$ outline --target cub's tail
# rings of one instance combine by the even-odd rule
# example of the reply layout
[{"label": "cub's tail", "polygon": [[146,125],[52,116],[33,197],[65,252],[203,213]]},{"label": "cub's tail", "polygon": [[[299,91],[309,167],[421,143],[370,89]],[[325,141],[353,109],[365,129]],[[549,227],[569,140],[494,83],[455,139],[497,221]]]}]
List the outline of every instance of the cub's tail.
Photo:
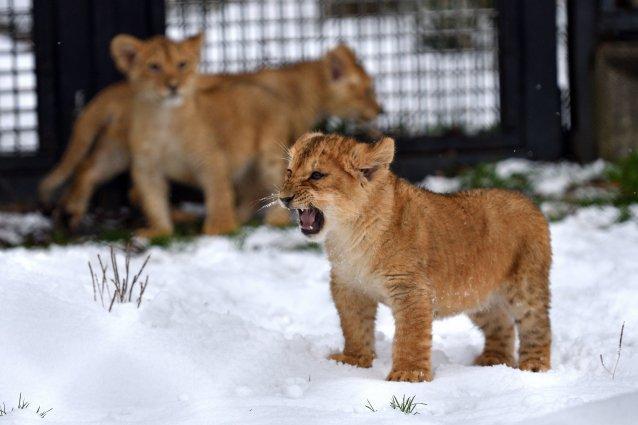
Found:
[{"label": "cub's tail", "polygon": [[111,121],[118,108],[118,104],[129,100],[130,89],[126,83],[116,83],[105,88],[94,97],[79,115],[74,125],[69,143],[60,161],[51,172],[47,174],[39,184],[38,191],[40,201],[45,204],[49,204],[55,192],[73,173],[82,160],[86,157],[98,135]]}]

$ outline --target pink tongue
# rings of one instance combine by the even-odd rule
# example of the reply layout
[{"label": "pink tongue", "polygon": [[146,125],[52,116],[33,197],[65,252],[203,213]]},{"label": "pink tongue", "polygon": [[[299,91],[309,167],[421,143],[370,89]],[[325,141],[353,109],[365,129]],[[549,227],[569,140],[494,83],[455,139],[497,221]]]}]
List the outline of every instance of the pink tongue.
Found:
[{"label": "pink tongue", "polygon": [[311,229],[315,221],[316,211],[315,209],[305,209],[301,211],[300,217],[301,227],[307,230]]}]

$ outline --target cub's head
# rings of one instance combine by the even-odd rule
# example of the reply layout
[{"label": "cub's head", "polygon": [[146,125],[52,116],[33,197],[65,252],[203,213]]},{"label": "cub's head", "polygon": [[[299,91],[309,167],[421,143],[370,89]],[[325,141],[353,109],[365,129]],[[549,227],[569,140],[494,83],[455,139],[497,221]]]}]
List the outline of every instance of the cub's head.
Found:
[{"label": "cub's head", "polygon": [[386,137],[373,144],[361,143],[353,139],[338,135],[324,135],[320,133],[308,133],[299,138],[289,151],[289,162],[283,186],[278,195],[282,205],[297,212],[299,216],[299,225],[302,233],[314,240],[323,240],[328,232],[339,229],[343,225],[367,213],[369,208],[374,208],[371,197],[375,189],[388,182],[389,167],[394,155],[394,141],[390,138]]},{"label": "cub's head", "polygon": [[341,118],[365,121],[374,120],[382,111],[382,107],[377,101],[372,77],[368,75],[352,50],[343,43],[324,54],[323,60],[328,80],[327,113]]},{"label": "cub's head", "polygon": [[167,106],[175,106],[181,104],[184,97],[192,93],[195,86],[200,58],[200,49],[203,35],[199,34],[178,42],[172,41],[163,36],[156,36],[146,40],[141,40],[127,34],[120,34],[111,41],[111,54],[118,69],[127,76],[137,94],[148,100],[161,102]]}]

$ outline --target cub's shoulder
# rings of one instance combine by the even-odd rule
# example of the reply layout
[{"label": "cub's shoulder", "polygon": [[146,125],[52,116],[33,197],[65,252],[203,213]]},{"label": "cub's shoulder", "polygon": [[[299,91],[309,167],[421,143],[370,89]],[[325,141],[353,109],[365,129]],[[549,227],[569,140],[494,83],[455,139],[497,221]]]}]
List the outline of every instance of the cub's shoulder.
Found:
[{"label": "cub's shoulder", "polygon": [[94,98],[102,98],[106,100],[128,100],[132,98],[133,92],[129,84],[125,81],[121,81],[110,85],[101,90]]}]

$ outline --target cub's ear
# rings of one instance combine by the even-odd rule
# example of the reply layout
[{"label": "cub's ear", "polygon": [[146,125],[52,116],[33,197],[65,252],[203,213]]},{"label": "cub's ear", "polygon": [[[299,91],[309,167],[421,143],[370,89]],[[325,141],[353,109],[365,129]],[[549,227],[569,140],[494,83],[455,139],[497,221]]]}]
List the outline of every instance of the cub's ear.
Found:
[{"label": "cub's ear", "polygon": [[192,52],[198,55],[200,54],[201,49],[204,39],[204,35],[200,31],[200,33],[193,35],[182,41],[183,45]]},{"label": "cub's ear", "polygon": [[125,74],[129,73],[136,58],[143,42],[135,37],[127,34],[120,34],[112,39],[110,46],[111,55],[119,71]]},{"label": "cub's ear", "polygon": [[331,81],[341,80],[348,70],[348,65],[356,61],[354,54],[348,46],[342,43],[337,46],[326,53],[325,58],[324,58],[328,68]]},{"label": "cub's ear", "polygon": [[372,144],[361,143],[356,145],[354,155],[357,166],[367,180],[371,180],[376,171],[383,169],[387,169],[392,162],[394,157],[395,143],[393,139],[389,137],[383,137],[382,139]]}]

